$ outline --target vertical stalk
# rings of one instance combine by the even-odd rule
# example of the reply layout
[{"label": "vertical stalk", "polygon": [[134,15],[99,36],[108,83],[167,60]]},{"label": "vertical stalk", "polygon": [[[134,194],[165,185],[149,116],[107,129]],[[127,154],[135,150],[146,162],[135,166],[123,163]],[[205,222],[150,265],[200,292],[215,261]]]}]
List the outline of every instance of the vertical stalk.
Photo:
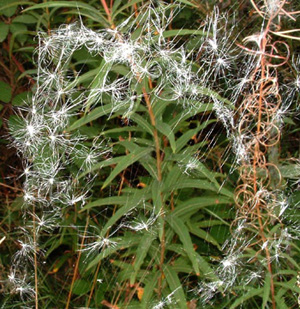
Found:
[{"label": "vertical stalk", "polygon": [[155,144],[156,152],[157,172],[158,177],[158,181],[161,182],[162,178],[161,169],[161,163],[160,146],[157,129],[156,128],[156,123],[155,118],[151,104],[149,96],[144,86],[142,89],[145,100],[148,110],[150,118],[151,123],[153,127],[153,132]]},{"label": "vertical stalk", "polygon": [[34,268],[35,286],[35,308],[38,309],[38,282],[37,265],[37,251],[36,234],[36,227],[35,210],[35,205],[33,205],[33,234],[34,252]]},{"label": "vertical stalk", "polygon": [[[163,220],[163,230],[161,242],[160,262],[159,267],[161,274],[158,280],[158,296],[161,297],[162,287],[163,271],[163,267],[165,251],[165,223]],[[163,217],[164,217],[163,213],[162,216]]]},{"label": "vertical stalk", "polygon": [[68,296],[67,303],[65,308],[68,309],[70,304],[72,293],[72,292],[76,278],[78,271],[79,263],[81,256],[82,250],[84,243],[87,229],[89,221],[89,216],[88,214],[86,221],[86,223],[84,232],[80,246],[80,248],[79,253],[77,258],[76,263],[74,270],[73,276],[70,289]]},{"label": "vertical stalk", "polygon": [[[96,285],[98,274],[100,269],[101,263],[101,259],[98,263],[94,277],[93,282],[92,288],[91,289],[86,307],[89,308],[90,304],[93,294]],[[121,182],[118,191],[118,196],[120,196],[122,191],[123,186],[125,178],[125,170],[124,170],[121,177]],[[115,205],[113,210],[112,217],[115,213],[117,208],[117,205]],[[109,229],[106,234],[106,237],[110,236],[109,235]],[[114,306],[115,304],[116,306],[117,301],[116,299]],[[103,251],[105,248],[105,246],[103,246]],[[132,136],[129,136],[129,140],[131,137]]]},{"label": "vertical stalk", "polygon": [[89,308],[92,297],[94,290],[97,280],[97,277],[100,269],[101,263],[101,261],[98,262],[100,263],[98,263],[96,271],[94,276],[93,283],[89,296],[88,301],[86,307]]},{"label": "vertical stalk", "polygon": [[[259,167],[260,143],[259,139],[260,139],[262,119],[262,113],[264,92],[264,88],[266,75],[265,73],[267,69],[266,66],[266,61],[265,57],[267,41],[268,41],[267,37],[270,27],[272,21],[274,17],[270,17],[269,19],[261,40],[260,53],[261,54],[260,65],[261,73],[260,78],[261,84],[260,82],[258,105],[258,114],[256,132],[255,150],[253,160],[253,186],[254,196],[256,195],[258,190],[257,175],[257,168]],[[270,286],[272,302],[272,308],[275,309],[276,308],[275,293],[272,266],[271,258],[268,246],[264,246],[264,250],[266,255],[267,263],[267,267],[270,274],[271,281]],[[259,228],[259,234],[264,245],[267,241],[264,231],[264,225],[262,220],[261,207],[261,203],[259,198],[255,206]]]},{"label": "vertical stalk", "polygon": [[[261,64],[261,80],[264,81],[265,78],[265,72],[266,68],[265,55],[267,41],[266,37],[269,31],[269,28],[273,18],[270,18],[267,25],[262,42],[262,48],[261,53],[262,51]],[[270,274],[271,284],[271,289],[272,305],[273,309],[276,309],[275,295],[273,275],[271,261],[270,253],[268,247],[269,246],[265,246],[265,251],[267,260],[267,264],[268,270]],[[262,107],[263,91],[264,82],[260,83],[259,106],[259,110],[257,128],[257,135],[258,137],[261,133]],[[264,233],[264,228],[261,215],[260,208],[260,203],[257,203],[256,207],[259,225],[260,229],[260,234],[264,244],[267,240]],[[254,159],[255,165],[254,169],[256,174],[256,165],[259,154],[259,142],[257,140],[255,150],[256,150]],[[257,190],[257,183],[255,178],[255,189],[254,193],[256,194]]]},{"label": "vertical stalk", "polygon": [[[106,14],[108,18],[108,22],[110,23],[112,28],[114,28],[114,23],[113,25],[112,19],[111,12],[105,0],[101,0],[101,4],[102,4]],[[111,2],[111,8],[112,6],[112,0]]]},{"label": "vertical stalk", "polygon": [[[157,129],[156,128],[156,123],[155,118],[151,104],[149,96],[146,91],[145,87],[142,88],[142,89],[145,100],[148,110],[150,118],[151,123],[153,127],[153,133],[155,144],[156,151],[157,173],[157,178],[158,182],[162,182],[161,161],[160,146]],[[163,275],[163,267],[165,251],[165,223],[163,220],[163,229],[162,234],[161,243],[160,262],[159,267],[161,274],[158,281],[158,294],[160,298],[161,296],[162,281]],[[163,203],[162,201],[161,217],[164,219],[164,214]],[[163,201],[162,195],[161,193],[161,198]]]}]

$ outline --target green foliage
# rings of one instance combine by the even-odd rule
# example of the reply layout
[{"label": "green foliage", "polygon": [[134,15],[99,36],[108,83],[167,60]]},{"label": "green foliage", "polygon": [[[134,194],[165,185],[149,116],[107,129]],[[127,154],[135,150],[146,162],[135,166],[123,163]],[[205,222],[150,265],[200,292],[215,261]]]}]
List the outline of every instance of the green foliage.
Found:
[{"label": "green foliage", "polygon": [[[92,173],[96,174],[87,205],[65,208],[61,226],[52,234],[44,233],[40,250],[45,251],[45,263],[39,261],[39,303],[41,308],[62,308],[66,306],[75,264],[79,258],[79,270],[72,290],[70,308],[88,306],[101,308],[110,303],[122,308],[152,308],[162,301],[168,308],[185,308],[199,297],[197,293],[197,280],[208,284],[220,280],[215,272],[216,262],[223,258],[222,246],[230,232],[229,228],[235,217],[234,193],[237,175],[232,173],[233,159],[229,158],[223,168],[218,166],[220,153],[225,152],[229,142],[213,111],[212,98],[216,98],[230,109],[234,109],[233,105],[219,89],[210,89],[199,84],[198,90],[208,99],[204,102],[194,101],[187,102],[194,107],[188,110],[182,100],[163,100],[158,97],[150,97],[155,121],[154,125],[141,87],[149,87],[149,80],[145,77],[136,88],[138,99],[129,113],[127,105],[116,110],[109,96],[103,98],[103,105],[92,92],[101,86],[106,73],[111,80],[128,73],[126,66],[108,64],[98,55],[90,55],[84,48],[76,52],[67,67],[75,72],[80,68],[84,68],[73,85],[75,98],[83,88],[89,89],[84,110],[79,117],[73,117],[66,131],[71,136],[77,132],[86,132],[90,139],[85,142],[90,146],[93,136],[104,137],[108,142],[114,157],[100,157],[76,179],[84,187],[85,175]],[[0,42],[4,42],[3,55],[4,67],[10,67],[11,76],[4,77],[0,82],[0,102],[8,110],[5,116],[13,123],[14,119],[12,107],[26,107],[36,89],[34,56],[32,47],[36,45],[35,37],[38,31],[50,31],[57,28],[63,23],[69,23],[79,18],[90,28],[101,29],[119,24],[137,11],[145,1],[112,1],[111,15],[107,16],[101,1],[46,1],[42,2],[2,0],[0,4]],[[267,273],[256,286],[235,286],[224,294],[221,287],[216,287],[220,294],[210,308],[269,308],[271,304],[271,276]],[[276,286],[276,302],[279,308],[289,308],[295,306],[296,296],[300,293],[295,280],[299,267],[299,243],[295,241],[274,275],[279,277]],[[9,258],[17,245],[13,229],[20,225],[21,197],[16,195],[6,206],[2,213],[3,233],[11,243],[4,242],[4,253],[0,258],[4,273],[9,274]],[[190,35],[197,38],[208,35],[190,20],[185,20],[184,29],[169,29],[162,34],[180,47]],[[109,238],[114,245],[100,248],[90,254],[83,250],[78,251],[87,217],[90,221],[86,233],[97,230],[99,239]],[[291,164],[288,160],[279,166],[286,183],[297,181],[300,173],[298,164]],[[202,22],[204,13],[196,1],[178,0],[185,8],[186,12]],[[1,304],[6,308],[20,305],[17,295],[5,295]],[[209,132],[217,134],[222,131],[214,146],[209,149],[209,140],[204,137]],[[145,223],[152,213],[157,220],[147,228],[137,229],[137,224]],[[254,261],[263,259],[262,255],[249,252],[249,259]],[[300,200],[299,194],[292,193],[291,199],[296,208]],[[109,235],[114,228],[124,225],[128,228],[124,231],[118,230],[113,235]],[[157,160],[157,149],[161,156],[161,166],[159,171]],[[33,307],[34,301],[25,299],[26,306]],[[205,160],[200,160],[208,151],[211,155]],[[175,15],[174,27],[181,22]],[[167,302],[170,295],[176,304]],[[74,166],[65,172],[72,174]],[[199,300],[197,308],[204,306]],[[290,128],[294,128],[294,124],[289,122]]]},{"label": "green foliage", "polygon": [[10,87],[7,83],[0,81],[0,100],[4,102],[5,103],[9,103],[11,99],[12,95],[12,91]]}]

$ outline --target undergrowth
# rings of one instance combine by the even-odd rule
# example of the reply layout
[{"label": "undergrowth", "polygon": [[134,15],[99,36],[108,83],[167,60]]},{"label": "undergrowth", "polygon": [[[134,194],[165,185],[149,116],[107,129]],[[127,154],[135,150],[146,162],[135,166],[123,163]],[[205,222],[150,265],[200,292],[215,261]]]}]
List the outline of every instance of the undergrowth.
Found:
[{"label": "undergrowth", "polygon": [[[97,2],[51,1],[37,4],[24,2],[23,12],[18,14],[17,2],[5,2],[0,8],[8,42],[3,45],[11,67],[14,62],[21,71],[16,80],[26,79],[31,85],[30,91],[12,97],[15,75],[11,74],[10,85],[3,80],[4,98],[14,112],[4,124],[9,147],[17,152],[22,171],[12,177],[21,187],[2,182],[2,186],[15,194],[13,203],[7,202],[3,213],[0,246],[5,248],[1,259],[3,271],[1,277],[4,308],[237,308],[297,308],[299,293],[299,222],[298,215],[299,195],[297,191],[299,172],[298,151],[284,139],[286,135],[297,138],[296,117],[298,112],[299,70],[300,62],[297,51],[297,9],[285,1],[268,1],[235,3],[227,13],[217,6],[207,6],[183,0],[167,3],[160,1],[111,1],[110,5],[103,0],[100,7]],[[36,25],[34,51],[27,48],[22,34],[35,35],[33,28],[10,33],[13,23]],[[34,60],[35,73],[20,65],[13,52],[17,43],[16,52],[27,52]],[[246,27],[239,14],[242,9],[251,14],[251,24]],[[185,22],[186,16],[198,16],[192,25]],[[3,71],[12,72],[3,62]],[[55,28],[49,27],[57,17]],[[62,19],[57,12],[69,16]]]}]

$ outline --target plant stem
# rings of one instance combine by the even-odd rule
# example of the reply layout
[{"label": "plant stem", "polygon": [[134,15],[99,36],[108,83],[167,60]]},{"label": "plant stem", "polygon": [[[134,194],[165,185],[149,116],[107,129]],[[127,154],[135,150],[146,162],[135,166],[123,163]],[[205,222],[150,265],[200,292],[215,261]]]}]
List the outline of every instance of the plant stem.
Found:
[{"label": "plant stem", "polygon": [[101,0],[101,2],[108,18],[109,23],[111,24],[112,28],[114,28],[114,24],[112,23],[112,19],[110,10],[107,5],[105,0]]},{"label": "plant stem", "polygon": [[74,270],[73,276],[70,289],[68,296],[67,304],[66,305],[66,309],[70,308],[69,307],[72,294],[73,287],[75,282],[78,270],[79,264],[80,259],[82,251],[81,249],[83,248],[84,243],[87,229],[89,221],[89,216],[88,214],[86,221],[86,223],[84,232],[80,246],[80,248],[76,262],[76,264]]},{"label": "plant stem", "polygon": [[[147,106],[150,118],[151,123],[153,127],[153,132],[155,144],[156,152],[157,172],[158,176],[157,178],[158,182],[162,182],[161,163],[160,145],[159,141],[157,129],[155,128],[156,124],[155,118],[151,104],[149,96],[146,91],[145,87],[142,88],[143,93]],[[161,274],[158,281],[158,294],[160,298],[161,296],[162,281],[163,275],[163,267],[165,251],[165,228],[163,202],[163,198],[161,193],[162,204],[161,215],[161,216],[163,220],[163,228],[161,240],[160,262],[159,267]]]},{"label": "plant stem", "polygon": [[[258,189],[257,182],[257,171],[258,163],[259,159],[260,147],[259,137],[261,133],[262,111],[262,106],[264,93],[263,92],[265,83],[264,82],[265,78],[266,78],[265,74],[266,68],[266,60],[264,54],[266,49],[267,41],[267,36],[272,19],[271,17],[267,24],[266,29],[263,34],[263,37],[261,41],[261,46],[260,50],[262,54],[260,66],[261,66],[261,82],[259,91],[258,112],[258,117],[256,133],[257,138],[255,145],[255,150],[253,164],[253,174],[254,194],[256,194]],[[264,249],[266,254],[268,271],[269,271],[271,280],[271,286],[272,308],[274,309],[276,308],[275,295],[274,284],[271,261],[270,253],[267,244]],[[257,201],[256,208],[257,216],[259,225],[260,235],[264,245],[267,241],[264,231],[264,226],[262,221],[262,217],[260,209],[261,204]]]},{"label": "plant stem", "polygon": [[38,309],[38,282],[37,265],[37,256],[36,252],[37,248],[36,237],[36,227],[35,210],[35,205],[33,205],[33,234],[34,252],[34,267],[35,285],[35,308]]},{"label": "plant stem", "polygon": [[97,277],[100,269],[101,263],[101,261],[98,262],[100,263],[98,263],[96,271],[94,276],[93,283],[89,296],[87,304],[87,306],[85,307],[89,308],[93,293],[97,280]]},{"label": "plant stem", "polygon": [[162,179],[161,168],[161,163],[160,146],[157,129],[155,128],[156,124],[155,118],[151,104],[149,96],[144,86],[142,89],[145,100],[148,110],[150,118],[151,123],[153,127],[153,132],[155,144],[156,152],[157,170],[158,180],[160,183]]},{"label": "plant stem", "polygon": [[[163,271],[163,267],[165,252],[165,221],[163,221],[163,230],[161,242],[160,262],[159,267],[161,274],[158,280],[158,296],[161,297],[162,287]],[[164,216],[164,214],[161,215]]]}]

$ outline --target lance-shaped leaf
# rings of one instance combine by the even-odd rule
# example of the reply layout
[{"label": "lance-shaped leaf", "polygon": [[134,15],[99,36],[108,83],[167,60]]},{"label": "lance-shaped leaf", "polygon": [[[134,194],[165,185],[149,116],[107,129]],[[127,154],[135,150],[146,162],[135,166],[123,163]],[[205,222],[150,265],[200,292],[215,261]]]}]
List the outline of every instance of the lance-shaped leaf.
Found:
[{"label": "lance-shaped leaf", "polygon": [[167,124],[160,121],[156,121],[156,127],[158,130],[160,132],[169,140],[171,148],[174,154],[176,151],[176,146],[175,137],[173,132],[170,126]]},{"label": "lance-shaped leaf", "polygon": [[176,304],[176,308],[180,308],[185,309],[187,308],[187,303],[182,285],[179,279],[177,274],[173,269],[171,266],[163,264],[163,271],[169,286],[172,292],[172,294],[170,297],[170,304]]},{"label": "lance-shaped leaf", "polygon": [[172,216],[177,217],[179,217],[184,220],[185,219],[191,216],[191,215],[199,210],[208,206],[212,206],[219,205],[229,204],[233,202],[233,200],[225,197],[219,196],[210,197],[206,196],[201,197],[193,198],[192,198],[182,203],[178,204],[178,205],[175,209],[172,214]]},{"label": "lance-shaped leaf", "polygon": [[200,275],[200,271],[198,262],[196,258],[196,256],[191,238],[188,229],[181,219],[178,217],[174,216],[170,216],[166,218],[166,219],[169,224],[174,231],[179,237],[182,244],[193,266],[195,272],[198,276]]},{"label": "lance-shaped leaf", "polygon": [[[73,1],[47,1],[49,2],[40,3],[27,8],[27,9],[23,10],[26,11],[44,8],[71,8],[84,9],[98,15],[99,19],[107,26],[109,26],[109,24],[106,18],[97,10],[92,6],[88,4],[83,2]],[[26,1],[25,1],[21,3],[24,4],[32,4],[32,2]],[[19,5],[19,1],[15,3]]]},{"label": "lance-shaped leaf", "polygon": [[136,253],[136,255],[133,267],[134,271],[134,272],[131,273],[130,280],[130,284],[132,285],[135,283],[136,277],[142,265],[150,247],[153,241],[156,237],[156,233],[152,232],[149,232],[143,237],[143,241],[141,241],[137,248]]},{"label": "lance-shaped leaf", "polygon": [[263,293],[264,289],[262,288],[257,289],[253,288],[248,288],[248,292],[243,291],[243,295],[242,297],[238,297],[230,307],[230,309],[233,309],[238,307],[242,304],[249,299],[250,299],[256,296],[261,296]]},{"label": "lance-shaped leaf", "polygon": [[153,149],[151,148],[144,148],[138,147],[140,148],[132,152],[128,155],[120,160],[120,161],[117,165],[113,170],[104,183],[102,187],[102,189],[108,186],[115,177],[121,172],[129,166],[135,162],[139,160],[150,153]]},{"label": "lance-shaped leaf", "polygon": [[151,305],[153,305],[153,302],[151,302],[151,298],[157,285],[158,279],[161,274],[160,271],[156,271],[158,272],[151,274],[151,275],[149,279],[150,279],[146,284],[144,290],[144,292],[142,298],[141,307],[142,309],[146,309],[151,308]]}]

